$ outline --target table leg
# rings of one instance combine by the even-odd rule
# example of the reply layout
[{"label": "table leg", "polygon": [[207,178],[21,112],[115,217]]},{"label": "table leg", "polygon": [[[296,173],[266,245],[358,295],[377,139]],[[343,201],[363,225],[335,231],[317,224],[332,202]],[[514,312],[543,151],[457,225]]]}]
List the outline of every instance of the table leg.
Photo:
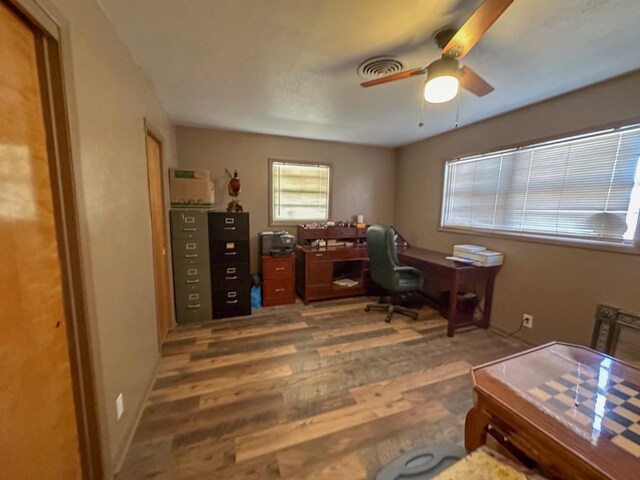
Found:
[{"label": "table leg", "polygon": [[487,432],[489,424],[485,415],[477,408],[473,407],[466,415],[465,424],[465,432],[464,437],[465,447],[468,451],[472,451],[480,447],[486,443]]},{"label": "table leg", "polygon": [[484,310],[481,327],[485,328],[489,328],[491,315],[492,305],[493,290],[494,284],[495,274],[491,274],[487,280],[485,287],[485,291]]},{"label": "table leg", "polygon": [[449,308],[448,312],[447,337],[453,337],[455,329],[457,313],[457,307],[459,284],[457,274],[452,275],[452,280],[450,290]]}]

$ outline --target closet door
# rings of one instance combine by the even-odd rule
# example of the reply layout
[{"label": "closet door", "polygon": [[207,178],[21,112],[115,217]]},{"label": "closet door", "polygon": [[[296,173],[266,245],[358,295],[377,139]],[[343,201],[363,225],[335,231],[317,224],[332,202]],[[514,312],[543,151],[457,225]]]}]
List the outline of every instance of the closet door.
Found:
[{"label": "closet door", "polygon": [[63,297],[60,260],[54,212],[36,48],[37,38],[31,27],[4,2],[0,0],[0,369],[0,477],[8,479],[76,479],[81,477],[78,434],[73,394]]}]

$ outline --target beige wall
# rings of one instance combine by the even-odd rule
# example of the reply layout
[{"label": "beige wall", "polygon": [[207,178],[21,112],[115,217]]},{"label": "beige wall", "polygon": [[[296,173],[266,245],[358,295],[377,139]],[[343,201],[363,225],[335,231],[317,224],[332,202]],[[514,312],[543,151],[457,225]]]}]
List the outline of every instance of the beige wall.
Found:
[{"label": "beige wall", "polygon": [[[257,232],[284,228],[269,226],[268,158],[306,161],[329,162],[333,163],[333,177],[331,201],[332,220],[352,221],[355,214],[364,214],[367,222],[392,223],[394,208],[395,164],[395,150],[389,148],[371,147],[332,142],[309,140],[286,137],[185,127],[177,127],[178,162],[180,167],[210,170],[216,186],[216,209],[223,211],[230,200],[226,187],[228,180],[225,168],[232,172],[237,168],[242,182],[241,205],[250,213],[252,271],[257,271]],[[287,228],[294,233],[295,228]]]},{"label": "beige wall", "polygon": [[525,143],[535,139],[596,127],[613,122],[640,118],[640,71],[625,76],[410,145],[399,150],[395,223],[411,243],[428,248],[450,252],[455,243],[480,244],[505,253],[505,263],[497,278],[492,322],[494,326],[509,331],[518,327],[525,312],[534,315],[534,329],[522,331],[522,337],[531,342],[538,343],[554,340],[588,343],[593,329],[595,308],[598,303],[606,303],[639,312],[640,256],[590,250],[505,239],[438,232],[443,176],[443,160],[466,154],[479,153],[511,144]]},{"label": "beige wall", "polygon": [[[158,352],[156,329],[150,217],[146,165],[144,117],[164,136],[164,159],[166,165],[175,165],[175,130],[154,93],[150,82],[134,62],[96,0],[40,0],[62,26],[62,47],[72,131],[73,155],[81,233],[84,275],[88,296],[88,310],[98,391],[105,459],[107,473],[111,472],[122,456],[142,406],[157,364]],[[120,391],[124,396],[125,416],[116,421],[115,400]]]}]

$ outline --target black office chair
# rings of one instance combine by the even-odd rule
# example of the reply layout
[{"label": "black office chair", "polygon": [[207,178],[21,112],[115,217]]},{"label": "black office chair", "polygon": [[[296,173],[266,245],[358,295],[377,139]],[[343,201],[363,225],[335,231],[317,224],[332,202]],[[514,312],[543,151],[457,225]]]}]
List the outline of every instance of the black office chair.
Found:
[{"label": "black office chair", "polygon": [[388,304],[382,298],[378,304],[370,304],[365,307],[365,311],[376,310],[387,310],[387,315],[385,321],[388,323],[395,312],[417,319],[418,314],[416,310],[397,305],[398,298],[409,292],[421,291],[423,287],[423,276],[419,270],[408,266],[399,266],[394,238],[395,234],[393,228],[385,225],[371,225],[367,231],[367,245],[371,276],[374,282],[391,294]]}]

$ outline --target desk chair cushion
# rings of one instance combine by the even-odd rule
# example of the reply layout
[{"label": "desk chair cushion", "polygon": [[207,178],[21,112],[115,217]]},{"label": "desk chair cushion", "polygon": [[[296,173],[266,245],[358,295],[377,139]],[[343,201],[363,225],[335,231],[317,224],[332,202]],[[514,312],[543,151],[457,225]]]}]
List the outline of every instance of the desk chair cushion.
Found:
[{"label": "desk chair cushion", "polygon": [[400,266],[397,257],[394,237],[395,233],[391,227],[384,225],[371,225],[367,231],[367,247],[370,264],[370,268],[371,276],[374,282],[390,292],[401,292],[421,290],[423,285],[423,279],[422,272],[412,267],[404,266]]}]

